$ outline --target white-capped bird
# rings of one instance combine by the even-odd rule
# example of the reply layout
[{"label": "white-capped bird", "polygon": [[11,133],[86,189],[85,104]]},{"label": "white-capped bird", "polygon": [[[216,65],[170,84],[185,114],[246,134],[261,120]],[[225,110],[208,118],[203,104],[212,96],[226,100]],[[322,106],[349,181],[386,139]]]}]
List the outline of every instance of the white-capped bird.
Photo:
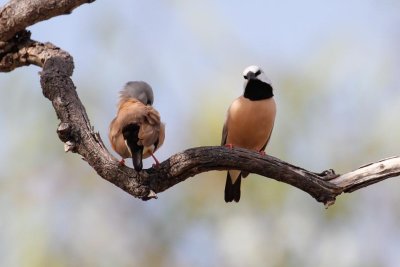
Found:
[{"label": "white-capped bird", "polygon": [[[244,93],[232,103],[228,110],[226,119],[223,129],[221,145],[232,147],[239,147],[257,151],[263,153],[269,141],[273,129],[276,112],[276,105],[273,96],[273,89],[269,80],[263,71],[257,66],[249,66],[244,70],[243,75],[245,80],[244,85]],[[241,194],[241,177],[245,177],[249,174],[238,170],[229,170],[227,175],[224,198],[226,202],[239,201]]]},{"label": "white-capped bird", "polygon": [[142,158],[153,157],[157,165],[159,164],[158,160],[154,157],[153,153],[163,144],[165,136],[165,125],[161,122],[159,113],[152,106],[154,100],[152,88],[146,82],[140,81],[132,81],[127,83],[120,93],[120,99],[117,114],[110,124],[109,139],[113,149],[122,157],[121,163],[123,164],[125,158],[132,158],[134,168],[137,172],[143,169]]}]

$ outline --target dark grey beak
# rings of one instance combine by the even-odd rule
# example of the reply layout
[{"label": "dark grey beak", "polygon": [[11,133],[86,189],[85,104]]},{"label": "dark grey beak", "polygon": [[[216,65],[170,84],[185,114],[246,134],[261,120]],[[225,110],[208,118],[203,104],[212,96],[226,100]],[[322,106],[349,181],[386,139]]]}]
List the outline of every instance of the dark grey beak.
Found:
[{"label": "dark grey beak", "polygon": [[250,71],[250,72],[247,73],[246,78],[248,80],[252,80],[256,79],[256,77],[255,73],[254,73]]}]

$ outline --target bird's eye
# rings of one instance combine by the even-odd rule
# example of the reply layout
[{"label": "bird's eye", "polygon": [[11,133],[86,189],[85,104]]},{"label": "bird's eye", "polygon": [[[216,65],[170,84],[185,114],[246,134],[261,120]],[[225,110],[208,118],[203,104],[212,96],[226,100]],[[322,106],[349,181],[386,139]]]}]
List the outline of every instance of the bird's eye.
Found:
[{"label": "bird's eye", "polygon": [[256,77],[261,74],[261,70],[258,70],[255,74]]},{"label": "bird's eye", "polygon": [[247,80],[247,76],[246,75],[242,76],[245,77],[243,78]]}]

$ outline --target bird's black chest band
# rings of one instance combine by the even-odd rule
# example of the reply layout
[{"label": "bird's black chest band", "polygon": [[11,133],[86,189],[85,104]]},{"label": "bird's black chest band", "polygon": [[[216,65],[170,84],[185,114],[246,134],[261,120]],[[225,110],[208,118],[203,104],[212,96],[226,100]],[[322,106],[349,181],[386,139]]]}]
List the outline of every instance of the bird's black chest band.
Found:
[{"label": "bird's black chest band", "polygon": [[267,83],[263,82],[259,80],[250,80],[247,84],[244,91],[244,97],[254,101],[255,100],[261,100],[271,98],[274,96],[273,93],[273,89],[271,85]]}]

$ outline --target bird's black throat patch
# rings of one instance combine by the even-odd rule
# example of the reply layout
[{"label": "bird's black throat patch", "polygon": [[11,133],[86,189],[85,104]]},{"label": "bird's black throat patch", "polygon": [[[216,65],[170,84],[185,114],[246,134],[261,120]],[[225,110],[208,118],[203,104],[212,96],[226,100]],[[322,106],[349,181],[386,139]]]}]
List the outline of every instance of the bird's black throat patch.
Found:
[{"label": "bird's black throat patch", "polygon": [[245,88],[243,96],[253,101],[257,100],[261,100],[270,98],[274,96],[273,93],[273,89],[271,85],[257,79],[251,79],[253,80],[249,80]]}]

